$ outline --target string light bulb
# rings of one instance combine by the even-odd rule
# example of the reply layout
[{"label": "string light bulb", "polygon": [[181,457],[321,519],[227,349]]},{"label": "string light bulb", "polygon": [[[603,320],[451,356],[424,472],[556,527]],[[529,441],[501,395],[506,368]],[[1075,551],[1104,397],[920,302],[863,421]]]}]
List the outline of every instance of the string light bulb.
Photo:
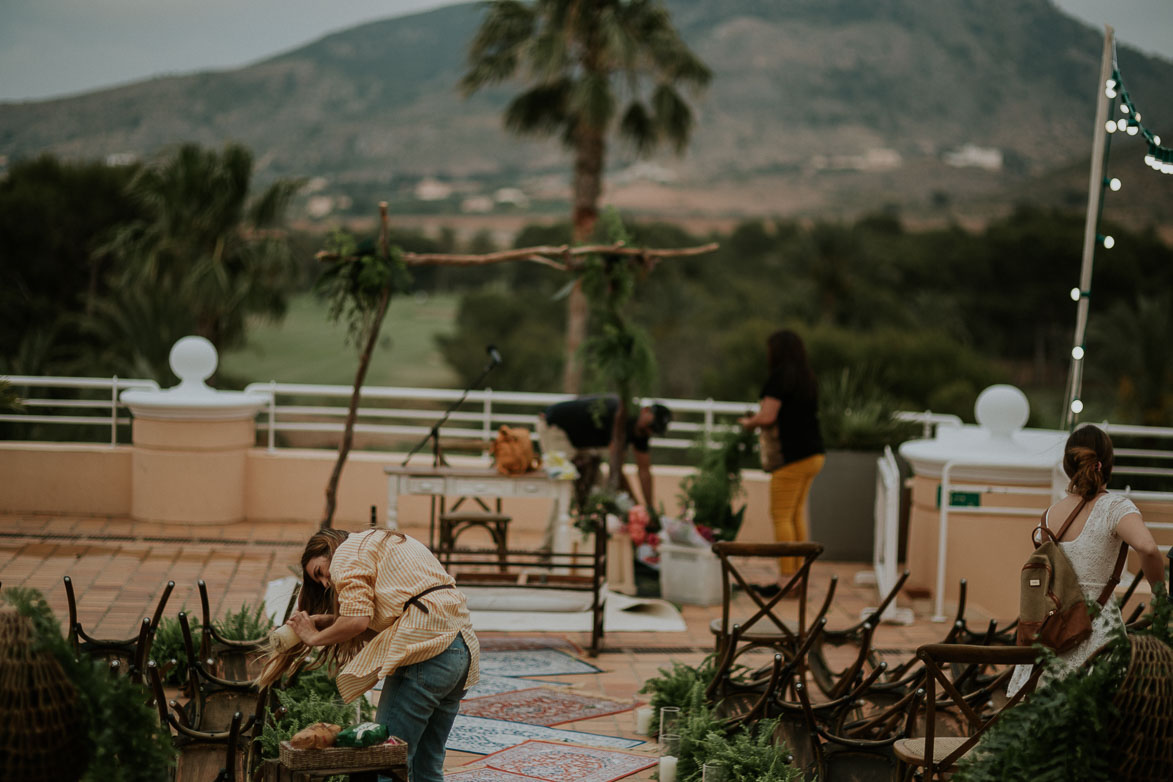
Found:
[{"label": "string light bulb", "polygon": [[1077,287],[1073,287],[1070,292],[1070,296],[1072,300],[1078,302],[1082,296],[1080,289]]},{"label": "string light bulb", "polygon": [[1077,361],[1083,358],[1085,352],[1083,346],[1074,346],[1071,352],[1072,358]]},{"label": "string light bulb", "polygon": [[1111,191],[1116,192],[1120,190],[1122,186],[1121,179],[1113,177],[1105,180],[1107,185]]},{"label": "string light bulb", "polygon": [[1084,407],[1083,402],[1077,398],[1072,400],[1070,407],[1071,411],[1076,414],[1081,413]]},{"label": "string light bulb", "polygon": [[1125,131],[1128,126],[1127,120],[1122,118],[1116,121],[1117,130],[1121,131]]},{"label": "string light bulb", "polygon": [[1111,249],[1114,247],[1115,243],[1114,237],[1110,235],[1103,235],[1099,237],[1105,249]]},{"label": "string light bulb", "polygon": [[1127,134],[1134,136],[1139,132],[1139,128],[1138,124],[1134,121],[1130,121],[1127,125],[1126,130]]},{"label": "string light bulb", "polygon": [[1120,103],[1120,109],[1121,113],[1126,114],[1130,113],[1130,106],[1126,103]]},{"label": "string light bulb", "polygon": [[1115,98],[1117,95],[1116,87],[1118,82],[1114,79],[1108,79],[1106,82],[1106,86],[1105,93],[1108,98]]}]

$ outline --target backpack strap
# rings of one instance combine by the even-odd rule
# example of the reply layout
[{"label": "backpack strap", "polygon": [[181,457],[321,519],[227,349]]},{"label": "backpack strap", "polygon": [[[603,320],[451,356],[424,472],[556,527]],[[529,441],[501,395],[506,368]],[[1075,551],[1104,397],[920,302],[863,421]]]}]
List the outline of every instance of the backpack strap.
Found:
[{"label": "backpack strap", "polygon": [[[1113,593],[1120,581],[1120,577],[1127,557],[1128,543],[1122,542],[1115,566],[1112,574],[1106,583],[1097,601],[1099,605],[1104,606]],[[1039,525],[1040,529],[1057,542],[1063,538],[1073,521],[1087,504],[1088,500],[1083,498],[1066,520],[1060,529],[1057,535],[1052,534],[1047,526],[1047,511],[1043,512]]]},{"label": "backpack strap", "polygon": [[[1055,537],[1055,541],[1060,541],[1064,536],[1075,519],[1088,503],[1088,498],[1081,498],[1080,502],[1068,517]],[[1044,513],[1044,525],[1045,523],[1045,511]]]},{"label": "backpack strap", "polygon": [[1042,512],[1039,524],[1032,536],[1032,540],[1037,549],[1042,543],[1044,537],[1048,538],[1057,543],[1066,533],[1072,523],[1089,501],[1085,498],[1081,498],[1080,502],[1071,513],[1060,528],[1058,535],[1052,532],[1048,526],[1047,521],[1047,515],[1049,509]]},{"label": "backpack strap", "polygon": [[1128,546],[1127,542],[1122,542],[1116,563],[1112,574],[1106,583],[1097,601],[1100,606],[1104,606],[1113,593],[1120,581],[1120,577],[1127,555]]}]

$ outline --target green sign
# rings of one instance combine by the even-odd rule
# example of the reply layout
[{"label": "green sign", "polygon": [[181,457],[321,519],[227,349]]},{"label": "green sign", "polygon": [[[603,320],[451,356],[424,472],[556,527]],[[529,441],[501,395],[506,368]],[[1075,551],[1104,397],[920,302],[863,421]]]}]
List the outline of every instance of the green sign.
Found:
[{"label": "green sign", "polygon": [[[950,507],[980,507],[980,492],[955,491],[950,491]],[[937,486],[936,507],[940,508],[941,500],[941,487]]]}]

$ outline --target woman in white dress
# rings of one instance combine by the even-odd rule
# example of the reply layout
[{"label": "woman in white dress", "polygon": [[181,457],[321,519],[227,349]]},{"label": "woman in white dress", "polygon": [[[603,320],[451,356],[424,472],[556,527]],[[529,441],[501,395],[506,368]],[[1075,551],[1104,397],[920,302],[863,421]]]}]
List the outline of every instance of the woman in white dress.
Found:
[{"label": "woman in white dress", "polygon": [[[1113,466],[1113,446],[1107,434],[1094,425],[1085,425],[1074,431],[1066,443],[1063,461],[1064,471],[1070,480],[1066,496],[1048,509],[1046,515],[1047,526],[1055,532],[1079,505],[1084,505],[1059,544],[1074,569],[1087,600],[1096,601],[1112,575],[1123,541],[1137,552],[1143,574],[1153,586],[1163,582],[1165,575],[1163,558],[1151,534],[1144,524],[1138,509],[1125,495],[1109,493],[1106,488]],[[1061,674],[1066,675],[1077,669],[1098,649],[1108,641],[1112,630],[1124,623],[1117,601],[1111,599],[1093,622],[1092,635],[1082,643],[1060,656]],[[1032,666],[1018,666],[1008,687],[1008,694],[1015,694],[1028,679]]]}]

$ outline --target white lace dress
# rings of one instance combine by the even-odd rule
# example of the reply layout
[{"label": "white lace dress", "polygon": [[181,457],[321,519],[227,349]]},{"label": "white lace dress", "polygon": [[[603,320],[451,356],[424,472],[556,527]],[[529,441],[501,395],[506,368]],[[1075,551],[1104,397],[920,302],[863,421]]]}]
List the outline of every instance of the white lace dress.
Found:
[{"label": "white lace dress", "polygon": [[[1108,493],[1096,500],[1083,529],[1075,539],[1061,541],[1060,546],[1070,561],[1087,599],[1096,601],[1113,572],[1122,541],[1116,534],[1117,525],[1123,517],[1139,511],[1133,502],[1123,495]],[[1098,649],[1109,640],[1111,629],[1124,623],[1117,600],[1109,599],[1104,609],[1093,623],[1091,636],[1079,645],[1060,656],[1061,675],[1065,676],[1077,669]],[[1033,666],[1017,666],[1008,686],[1008,694],[1013,695],[1026,683]],[[1056,534],[1059,530],[1048,520],[1048,525]],[[1051,674],[1044,674],[1041,684]]]}]

